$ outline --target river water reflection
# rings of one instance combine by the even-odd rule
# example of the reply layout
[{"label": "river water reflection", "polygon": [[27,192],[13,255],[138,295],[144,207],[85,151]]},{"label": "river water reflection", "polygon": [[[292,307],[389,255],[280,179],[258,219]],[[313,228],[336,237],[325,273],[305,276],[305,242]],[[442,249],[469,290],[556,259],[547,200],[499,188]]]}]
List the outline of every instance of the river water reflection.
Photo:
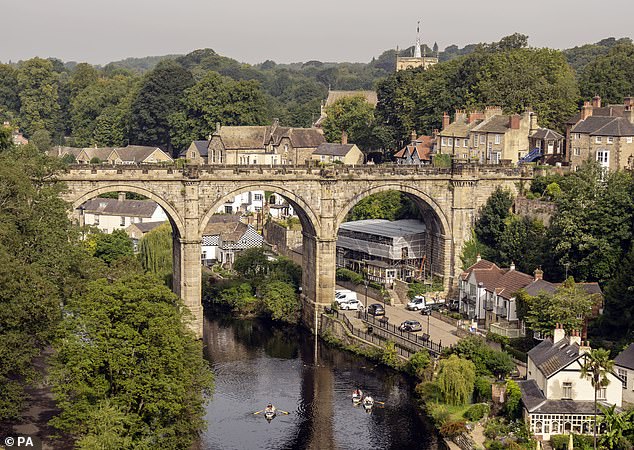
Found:
[{"label": "river water reflection", "polygon": [[[212,401],[207,406],[206,419],[209,425],[201,440],[202,448],[235,450],[266,449],[430,449],[441,448],[432,426],[420,412],[413,395],[413,385],[408,379],[348,353],[332,349],[318,342],[316,353],[314,338],[309,333],[274,327],[265,321],[253,320],[246,321],[227,318],[207,318],[205,324],[205,356],[212,364],[216,377],[216,387]],[[375,406],[370,414],[352,404],[351,393],[356,386],[386,404]],[[288,411],[290,415],[279,415],[269,423],[264,417],[253,413],[264,408],[269,401],[281,410]]]}]

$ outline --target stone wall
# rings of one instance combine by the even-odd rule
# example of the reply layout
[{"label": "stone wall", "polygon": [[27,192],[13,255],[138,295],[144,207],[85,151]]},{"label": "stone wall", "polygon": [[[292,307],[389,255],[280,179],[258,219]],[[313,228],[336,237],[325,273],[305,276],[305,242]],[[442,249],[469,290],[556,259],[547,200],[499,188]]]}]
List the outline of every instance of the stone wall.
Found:
[{"label": "stone wall", "polygon": [[534,199],[529,199],[522,196],[518,196],[515,198],[514,211],[518,215],[540,220],[545,226],[549,226],[551,220],[557,209],[555,203]]},{"label": "stone wall", "polygon": [[303,239],[302,230],[293,230],[285,227],[273,220],[270,220],[265,224],[263,232],[265,240],[272,245],[277,252],[289,258],[298,264],[302,264],[302,251]]}]

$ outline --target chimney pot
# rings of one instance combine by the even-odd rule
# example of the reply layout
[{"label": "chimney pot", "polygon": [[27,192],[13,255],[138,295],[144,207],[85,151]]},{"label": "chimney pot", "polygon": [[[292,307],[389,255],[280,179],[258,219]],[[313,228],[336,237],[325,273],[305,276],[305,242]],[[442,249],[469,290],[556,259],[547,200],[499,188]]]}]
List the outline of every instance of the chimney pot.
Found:
[{"label": "chimney pot", "polygon": [[479,252],[476,257],[476,262],[477,262],[481,261],[481,256]]},{"label": "chimney pot", "polygon": [[592,99],[592,104],[593,108],[600,108],[601,106],[601,97],[597,95]]},{"label": "chimney pot", "polygon": [[216,133],[220,133],[221,126],[220,122],[216,122]]},{"label": "chimney pot", "polygon": [[119,192],[118,195],[118,201],[125,201],[126,199],[126,193],[124,192]]},{"label": "chimney pot", "polygon": [[544,273],[540,268],[536,268],[534,272],[534,278],[535,280],[539,280],[543,279],[543,273]]},{"label": "chimney pot", "polygon": [[515,270],[515,266],[514,262],[511,262],[510,266],[510,270],[512,271]]}]

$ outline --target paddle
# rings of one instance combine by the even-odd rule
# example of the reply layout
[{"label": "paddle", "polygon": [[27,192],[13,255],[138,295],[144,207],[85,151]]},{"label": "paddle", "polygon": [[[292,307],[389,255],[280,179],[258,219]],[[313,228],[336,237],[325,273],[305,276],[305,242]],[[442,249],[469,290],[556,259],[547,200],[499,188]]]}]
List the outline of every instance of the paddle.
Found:
[{"label": "paddle", "polygon": [[277,412],[287,415],[291,414],[290,413],[286,411],[280,410],[278,408]]},{"label": "paddle", "polygon": [[265,411],[263,410],[255,412],[252,414],[256,415],[261,413]]}]

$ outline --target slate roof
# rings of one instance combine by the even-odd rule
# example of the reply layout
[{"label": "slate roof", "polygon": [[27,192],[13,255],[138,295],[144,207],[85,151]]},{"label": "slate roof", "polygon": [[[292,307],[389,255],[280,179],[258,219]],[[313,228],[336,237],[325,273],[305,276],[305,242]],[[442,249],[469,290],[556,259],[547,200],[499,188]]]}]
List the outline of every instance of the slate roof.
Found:
[{"label": "slate roof", "polygon": [[294,148],[315,148],[325,141],[323,134],[317,128],[297,128],[273,126],[223,126],[215,136],[219,136],[226,150],[227,149],[263,149],[271,140],[274,145],[279,145],[280,141],[285,137],[289,138]]},{"label": "slate roof", "polygon": [[321,143],[313,153],[313,155],[319,155],[336,156],[345,157],[355,145],[353,144],[324,143]]},{"label": "slate roof", "polygon": [[498,133],[502,134],[507,132],[509,128],[509,115],[495,115],[489,119],[482,122],[476,126],[472,130],[473,132],[488,133]]},{"label": "slate roof", "polygon": [[132,224],[140,231],[145,234],[146,233],[152,230],[165,223],[167,223],[164,221],[157,221],[153,222],[143,222]]},{"label": "slate roof", "polygon": [[207,140],[198,140],[192,142],[201,156],[204,157],[208,156],[208,151],[209,141]]},{"label": "slate roof", "polygon": [[136,163],[145,161],[146,159],[156,151],[163,153],[170,160],[172,159],[159,148],[150,146],[129,145],[123,148],[115,148],[114,150],[118,154],[122,161],[132,162]]},{"label": "slate roof", "polygon": [[521,391],[522,396],[522,400],[526,409],[531,412],[536,408],[542,404],[547,401],[547,400],[543,393],[537,384],[535,380],[531,379],[529,380],[521,380],[517,382]]},{"label": "slate roof", "polygon": [[376,108],[378,102],[378,98],[375,91],[368,90],[348,91],[336,91],[329,91],[325,106],[329,106],[339,100],[343,98],[358,96],[364,97],[366,101]]},{"label": "slate roof", "polygon": [[439,135],[445,137],[455,137],[464,138],[468,137],[470,131],[483,121],[478,120],[469,124],[465,121],[461,121],[450,123],[446,128],[439,132]]},{"label": "slate roof", "polygon": [[[527,293],[532,296],[536,296],[543,292],[550,294],[554,293],[556,289],[564,283],[552,283],[541,279],[539,280],[535,280],[530,284],[524,288]],[[591,295],[603,295],[602,291],[598,283],[594,282],[587,283],[576,283],[576,285],[583,289],[587,293]]]},{"label": "slate roof", "polygon": [[160,206],[152,200],[123,200],[107,198],[95,198],[85,202],[82,206],[85,212],[89,213],[105,215],[126,216],[130,216],[146,218],[150,218]]},{"label": "slate roof", "polygon": [[[592,116],[622,117],[624,113],[624,105],[609,105],[605,107],[593,108],[592,112]],[[579,111],[565,122],[566,124],[573,125],[581,120],[581,111]]]},{"label": "slate roof", "polygon": [[239,149],[264,148],[265,139],[267,135],[267,126],[223,126],[220,130],[219,135],[226,149]]},{"label": "slate roof", "polygon": [[618,354],[614,361],[615,365],[623,367],[634,370],[634,343],[632,343],[624,350]]},{"label": "slate roof", "polygon": [[536,366],[547,378],[576,360],[580,357],[579,352],[579,346],[574,343],[570,344],[570,338],[567,336],[554,344],[551,338],[547,338],[528,352],[528,356]]},{"label": "slate roof", "polygon": [[599,136],[634,136],[634,126],[626,119],[622,117],[604,117],[590,116],[573,127],[571,132],[587,134]]},{"label": "slate roof", "polygon": [[223,241],[231,241],[236,242],[243,236],[249,227],[249,226],[239,221],[215,222],[210,221],[203,232],[203,237],[208,236],[220,236]]},{"label": "slate roof", "polygon": [[545,128],[540,128],[529,137],[536,139],[553,140],[559,140],[564,138],[564,136],[553,130]]},{"label": "slate roof", "polygon": [[326,141],[323,135],[318,129],[314,128],[291,128],[288,133],[288,135],[294,148],[313,148],[317,147],[322,143]]}]

